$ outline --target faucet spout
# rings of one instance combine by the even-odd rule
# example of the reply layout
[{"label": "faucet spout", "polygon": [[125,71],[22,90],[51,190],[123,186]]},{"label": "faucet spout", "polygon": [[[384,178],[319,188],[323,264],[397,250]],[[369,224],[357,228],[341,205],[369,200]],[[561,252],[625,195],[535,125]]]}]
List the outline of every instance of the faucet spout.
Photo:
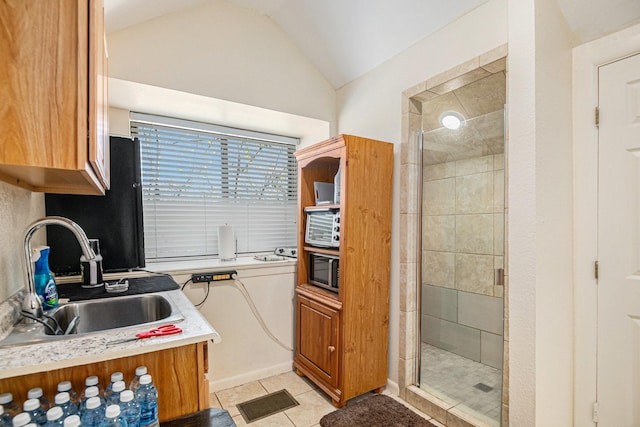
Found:
[{"label": "faucet spout", "polygon": [[24,250],[28,289],[28,292],[23,302],[22,309],[38,319],[42,317],[42,306],[40,300],[35,291],[33,265],[31,255],[31,241],[33,234],[41,228],[48,225],[59,225],[68,229],[73,233],[81,247],[84,257],[88,260],[93,260],[96,256],[83,229],[76,223],[66,218],[58,216],[50,216],[35,221],[28,226],[25,232],[24,243]]}]

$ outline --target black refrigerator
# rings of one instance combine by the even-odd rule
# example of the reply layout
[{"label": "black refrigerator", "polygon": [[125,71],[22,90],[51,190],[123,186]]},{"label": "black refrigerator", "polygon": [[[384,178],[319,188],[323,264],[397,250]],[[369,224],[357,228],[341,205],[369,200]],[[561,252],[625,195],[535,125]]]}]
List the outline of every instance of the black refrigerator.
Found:
[{"label": "black refrigerator", "polygon": [[[100,249],[103,259],[103,271],[108,272],[124,271],[132,269],[145,267],[144,250],[140,155],[140,144],[138,140],[111,136],[110,141],[110,188],[104,196],[93,196],[50,194],[45,194],[46,216],[56,215],[69,218],[81,226],[89,238],[97,238],[100,242]],[[72,233],[64,227],[47,226],[47,243],[51,248],[49,260],[51,270],[58,275],[71,275],[80,274],[80,257],[82,253],[80,247]]]}]

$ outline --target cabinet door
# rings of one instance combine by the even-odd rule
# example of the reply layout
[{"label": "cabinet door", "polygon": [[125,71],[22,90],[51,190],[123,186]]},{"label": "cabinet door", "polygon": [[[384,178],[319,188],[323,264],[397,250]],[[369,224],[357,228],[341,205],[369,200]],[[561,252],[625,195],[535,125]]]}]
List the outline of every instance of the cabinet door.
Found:
[{"label": "cabinet door", "polygon": [[90,0],[89,31],[89,129],[88,149],[89,159],[95,173],[105,189],[110,187],[109,165],[108,111],[107,85],[108,77],[107,66],[108,62],[104,24],[104,9],[103,0]]},{"label": "cabinet door", "polygon": [[338,359],[339,355],[338,344],[339,312],[331,308],[299,295],[297,299],[297,311],[298,321],[296,358],[313,372],[317,377],[333,387],[338,387]]}]

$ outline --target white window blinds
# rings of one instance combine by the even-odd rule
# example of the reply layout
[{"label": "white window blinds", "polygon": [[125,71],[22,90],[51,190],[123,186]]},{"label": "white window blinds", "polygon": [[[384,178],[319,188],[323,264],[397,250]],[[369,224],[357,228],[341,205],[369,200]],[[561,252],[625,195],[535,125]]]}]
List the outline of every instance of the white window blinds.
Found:
[{"label": "white window blinds", "polygon": [[271,251],[278,246],[296,246],[297,199],[297,174],[294,153],[297,139],[168,118],[131,113],[131,135],[140,139],[143,199],[145,255],[148,260],[178,257],[218,255],[218,226],[227,224],[233,227],[239,253]]}]

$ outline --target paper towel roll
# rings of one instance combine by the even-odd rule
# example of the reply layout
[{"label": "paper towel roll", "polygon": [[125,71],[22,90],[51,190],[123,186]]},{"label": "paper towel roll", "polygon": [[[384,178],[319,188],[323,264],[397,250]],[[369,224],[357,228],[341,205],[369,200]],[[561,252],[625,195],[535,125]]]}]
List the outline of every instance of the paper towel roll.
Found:
[{"label": "paper towel roll", "polygon": [[236,258],[235,247],[235,239],[232,227],[233,226],[226,225],[218,227],[218,234],[219,256],[220,260],[233,260]]}]

